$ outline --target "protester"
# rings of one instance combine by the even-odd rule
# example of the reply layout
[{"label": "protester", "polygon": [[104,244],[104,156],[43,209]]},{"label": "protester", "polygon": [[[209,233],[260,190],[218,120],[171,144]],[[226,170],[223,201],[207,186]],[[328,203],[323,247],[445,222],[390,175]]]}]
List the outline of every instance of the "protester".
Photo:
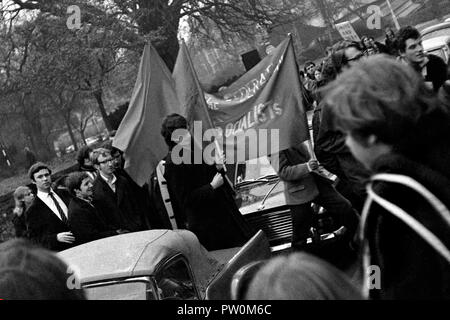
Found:
[{"label": "protester", "polygon": [[[166,180],[174,213],[178,221],[184,221],[188,229],[194,233],[205,248],[212,250],[222,249],[241,246],[249,240],[253,234],[238,209],[222,174],[218,172],[217,167],[203,162],[198,164],[194,163],[193,144],[187,130],[187,120],[179,114],[171,114],[164,119],[161,132],[170,151],[165,158],[165,169],[164,176]],[[176,129],[181,129],[187,134],[181,153],[193,162],[177,164],[173,161],[174,157],[182,155],[172,154],[173,149],[179,141],[171,135]]]},{"label": "protester", "polygon": [[432,54],[424,54],[420,32],[412,26],[408,26],[400,29],[397,36],[398,46],[401,61],[409,65],[423,77],[428,86],[436,92],[437,92],[442,85],[447,79],[447,64],[439,57]]},{"label": "protester", "polygon": [[84,291],[76,286],[77,279],[74,274],[69,272],[69,267],[53,253],[43,248],[36,246],[29,242],[23,239],[14,239],[0,244],[0,295],[2,300],[85,300],[85,296]]},{"label": "protester", "polygon": [[320,174],[318,160],[312,159],[305,145],[300,146],[286,150],[281,151],[277,156],[272,156],[271,161],[281,180],[284,181],[286,203],[290,208],[292,220],[292,248],[299,250],[304,250],[307,246],[307,239],[310,235],[309,231],[313,224],[313,218],[314,212],[311,206],[312,201],[326,209],[329,214],[334,217],[337,226],[342,226],[346,227],[348,240],[352,239],[358,223],[358,218],[349,201],[337,192],[332,185],[332,181],[328,180]]},{"label": "protester", "polygon": [[145,222],[145,216],[148,210],[146,201],[141,197],[141,190],[137,188],[135,184],[131,183],[128,179],[119,174],[115,174],[115,160],[112,156],[110,150],[99,148],[93,154],[92,161],[97,170],[98,174],[93,184],[93,204],[96,208],[105,222],[115,230],[122,229],[128,230],[131,232],[149,229]]},{"label": "protester", "polygon": [[51,170],[46,164],[39,162],[32,165],[28,172],[30,178],[37,188],[37,194],[33,202],[26,212],[26,223],[30,239],[43,246],[51,250],[57,251],[67,249],[73,245],[75,239],[68,226],[68,222],[67,215],[68,211],[67,206],[69,200],[51,188]]},{"label": "protester", "polygon": [[380,56],[371,58],[344,72],[329,88],[326,100],[333,105],[338,127],[347,134],[346,142],[354,156],[375,173],[369,188],[368,198],[362,218],[361,235],[364,242],[365,264],[380,267],[380,287],[370,290],[370,296],[374,299],[450,299],[450,222],[448,218],[450,205],[450,146],[448,138],[450,134],[450,116],[448,110],[440,104],[436,95],[429,91],[420,76],[411,68],[386,57]]},{"label": "protester", "polygon": [[77,240],[76,245],[102,238],[120,234],[127,232],[126,230],[115,230],[112,226],[108,226],[92,203],[93,189],[93,181],[86,172],[74,172],[69,175],[68,180],[68,188],[73,197],[69,204],[68,211],[69,226]]},{"label": "protester", "polygon": [[245,295],[245,300],[362,300],[362,295],[358,289],[343,272],[337,269],[330,264],[312,255],[304,253],[293,253],[293,254],[274,257],[263,265],[252,278]]},{"label": "protester", "polygon": [[80,148],[77,154],[78,171],[82,171],[87,172],[89,176],[93,179],[97,178],[96,177],[96,170],[92,163],[91,158],[91,156],[94,150],[89,146],[88,147],[87,145]]},{"label": "protester", "polygon": [[[336,189],[347,199],[351,202],[353,207],[359,212],[361,212],[366,195],[365,184],[370,174],[352,155],[345,143],[345,135],[334,126],[334,115],[332,111],[334,106],[322,101],[319,106],[313,117],[313,130],[315,139],[314,150],[319,162],[328,170],[338,176],[339,180]],[[348,47],[335,52],[328,60],[323,69],[324,85],[331,82],[344,70],[351,67],[353,63],[357,63],[363,56],[356,43],[352,42],[346,44]],[[327,88],[321,90],[321,95],[326,94]]]},{"label": "protester", "polygon": [[14,192],[13,197],[14,195],[15,206],[13,210],[14,215],[12,219],[15,231],[15,237],[28,237],[25,217],[25,213],[32,203],[34,199],[34,195],[31,190],[28,186],[19,186]]},{"label": "protester", "polygon": [[397,41],[394,31],[393,32],[392,28],[388,27],[385,31],[385,41],[386,53],[393,56],[398,56],[398,52]]}]

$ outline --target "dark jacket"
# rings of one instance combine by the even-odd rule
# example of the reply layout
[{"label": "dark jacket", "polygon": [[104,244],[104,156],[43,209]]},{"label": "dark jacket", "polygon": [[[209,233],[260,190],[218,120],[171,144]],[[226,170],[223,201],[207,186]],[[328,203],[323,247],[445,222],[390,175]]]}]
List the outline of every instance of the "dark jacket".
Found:
[{"label": "dark jacket", "polygon": [[320,163],[329,171],[337,175],[340,180],[337,186],[337,190],[346,198],[350,200],[352,204],[357,211],[361,211],[365,196],[365,185],[371,173],[358,161],[352,155],[345,143],[345,134],[336,128],[334,123],[335,117],[331,105],[323,103],[320,115],[321,115],[318,132],[314,147],[315,153]]},{"label": "dark jacket", "polygon": [[21,237],[25,238],[29,236],[28,235],[25,218],[25,212],[23,212],[22,215],[19,216],[15,214],[13,215],[12,222],[14,226],[15,233],[15,237]]},{"label": "dark jacket", "polygon": [[[379,266],[381,271],[381,290],[371,290],[371,298],[376,299],[450,299],[450,264],[446,261],[408,226],[378,205],[372,203],[367,223],[366,239],[368,239],[371,255],[370,264]],[[400,207],[436,235],[446,246],[450,249],[450,227],[446,225],[438,214],[421,195],[409,188],[398,184],[383,182],[374,182],[373,189],[376,194]],[[380,157],[375,163],[375,172],[380,173],[394,173],[409,176],[423,185],[450,209],[450,179],[445,175],[425,165],[397,154]]]},{"label": "dark jacket", "polygon": [[[34,201],[25,213],[25,219],[28,230],[30,240],[51,250],[60,251],[71,247],[73,244],[64,243],[57,241],[57,233],[66,232],[70,231],[69,226],[64,223],[39,197],[35,197]],[[68,204],[68,199],[61,194],[54,190],[67,206]]]},{"label": "dark jacket", "polygon": [[115,194],[112,190],[99,174],[94,181],[93,188],[93,204],[106,224],[113,227],[113,229],[124,229],[132,232],[145,230],[146,227],[144,219],[147,209],[145,205],[145,201],[139,196],[141,192],[124,177],[118,174],[116,176],[117,180],[115,185],[116,189]]},{"label": "dark jacket", "polygon": [[77,245],[98,239],[111,236],[118,234],[111,225],[109,226],[103,221],[95,207],[86,201],[75,197],[71,201],[68,208],[68,218],[69,226],[76,240]]},{"label": "dark jacket", "polygon": [[166,158],[166,167],[164,176],[167,180],[170,197],[172,201],[175,216],[181,217],[185,217],[187,228],[194,233],[198,237],[201,244],[208,250],[215,250],[234,247],[241,246],[253,235],[253,232],[244,220],[235,203],[233,198],[225,185],[214,190],[210,184],[214,176],[217,172],[215,166],[211,166],[204,164],[181,164],[177,165],[172,162],[169,154]]}]

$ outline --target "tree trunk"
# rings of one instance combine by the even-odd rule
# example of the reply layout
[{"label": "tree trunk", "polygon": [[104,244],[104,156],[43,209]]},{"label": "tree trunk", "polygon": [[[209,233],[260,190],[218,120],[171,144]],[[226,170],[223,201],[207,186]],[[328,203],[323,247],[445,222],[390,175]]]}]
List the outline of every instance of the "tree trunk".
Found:
[{"label": "tree trunk", "polygon": [[324,21],[327,30],[327,34],[329,39],[331,45],[333,41],[332,37],[333,23],[332,19],[329,14],[325,3],[324,0],[316,0],[316,4],[319,11]]},{"label": "tree trunk", "polygon": [[72,129],[72,126],[70,122],[70,111],[65,117],[64,115],[64,120],[66,124],[69,134],[70,137],[73,145],[74,145],[74,150],[77,151],[78,151],[78,147],[76,139]]},{"label": "tree trunk", "polygon": [[138,27],[141,34],[145,35],[152,31],[160,30],[162,26],[161,34],[164,35],[165,39],[152,43],[159,54],[168,67],[170,71],[173,71],[179,47],[177,36],[180,16],[180,6],[174,7],[169,5],[170,1],[164,0],[155,0],[151,1],[145,0],[140,0],[139,5],[141,9],[137,21]]},{"label": "tree trunk", "polygon": [[93,94],[97,102],[99,110],[104,122],[106,127],[108,131],[112,131],[113,130],[111,125],[103,102],[102,95],[103,91],[100,86],[100,89],[94,91]]},{"label": "tree trunk", "polygon": [[50,148],[42,132],[42,125],[40,121],[39,112],[38,110],[33,110],[33,108],[28,108],[24,104],[23,108],[24,112],[24,121],[23,126],[26,135],[29,139],[31,146],[32,151],[36,154],[39,160],[46,161],[52,158],[55,154],[53,148]]}]

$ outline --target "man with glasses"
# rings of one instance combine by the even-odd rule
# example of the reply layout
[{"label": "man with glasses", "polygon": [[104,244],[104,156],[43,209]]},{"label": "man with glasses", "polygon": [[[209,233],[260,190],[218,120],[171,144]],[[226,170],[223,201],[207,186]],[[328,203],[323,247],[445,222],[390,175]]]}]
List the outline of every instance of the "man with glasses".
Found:
[{"label": "man with glasses", "polygon": [[98,175],[94,181],[93,188],[93,204],[98,209],[99,213],[106,222],[115,229],[124,229],[130,231],[140,231],[146,229],[144,218],[147,210],[146,202],[138,196],[141,192],[123,176],[114,174],[115,168],[115,160],[112,156],[110,150],[101,148],[94,151],[92,159],[94,166],[98,170]]}]

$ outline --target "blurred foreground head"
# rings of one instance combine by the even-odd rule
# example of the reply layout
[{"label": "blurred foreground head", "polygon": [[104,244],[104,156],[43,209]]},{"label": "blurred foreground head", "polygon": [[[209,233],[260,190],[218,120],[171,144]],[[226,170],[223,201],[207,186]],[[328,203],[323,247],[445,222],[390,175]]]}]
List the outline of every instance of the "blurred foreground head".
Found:
[{"label": "blurred foreground head", "polygon": [[0,244],[0,298],[7,300],[84,300],[85,296],[83,290],[69,289],[70,278],[74,274],[68,273],[68,266],[52,252],[43,248],[36,246],[29,242],[23,239],[15,239]]},{"label": "blurred foreground head", "polygon": [[354,285],[350,281],[344,273],[328,263],[312,255],[304,253],[294,253],[288,256],[281,256],[273,258],[257,271],[250,283],[247,292],[245,296],[246,300],[359,300],[363,298]]},{"label": "blurred foreground head", "polygon": [[325,102],[333,107],[336,118],[336,124],[338,128],[347,134],[347,144],[356,158],[370,168],[376,158],[383,154],[393,152],[402,154],[410,158],[416,159],[427,152],[432,145],[439,144],[449,131],[448,118],[448,111],[439,103],[436,95],[427,88],[422,78],[412,68],[384,55],[377,55],[363,60],[351,68],[346,70],[326,88]]}]

